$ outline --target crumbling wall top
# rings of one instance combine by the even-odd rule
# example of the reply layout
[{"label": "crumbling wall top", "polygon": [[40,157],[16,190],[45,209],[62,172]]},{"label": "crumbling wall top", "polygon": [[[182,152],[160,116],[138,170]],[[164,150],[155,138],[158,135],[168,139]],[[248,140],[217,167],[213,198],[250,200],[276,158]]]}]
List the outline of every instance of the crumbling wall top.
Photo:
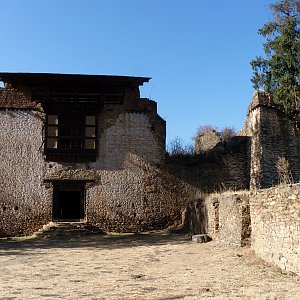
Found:
[{"label": "crumbling wall top", "polygon": [[247,115],[249,115],[256,107],[260,106],[264,106],[277,107],[270,95],[267,94],[267,93],[259,91],[255,91],[255,93],[254,93],[250,104],[248,108]]},{"label": "crumbling wall top", "polygon": [[39,105],[35,102],[32,101],[21,91],[11,87],[10,85],[6,85],[6,87],[0,89],[0,110],[3,109],[24,109],[37,110],[39,109]]}]

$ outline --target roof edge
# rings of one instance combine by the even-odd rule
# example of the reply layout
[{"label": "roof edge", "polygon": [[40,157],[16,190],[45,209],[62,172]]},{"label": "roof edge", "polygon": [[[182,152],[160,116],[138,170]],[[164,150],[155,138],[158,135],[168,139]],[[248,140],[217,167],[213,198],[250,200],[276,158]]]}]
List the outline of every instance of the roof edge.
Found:
[{"label": "roof edge", "polygon": [[122,82],[132,82],[140,85],[151,80],[151,77],[140,77],[132,76],[110,75],[106,75],[84,74],[58,73],[36,73],[16,72],[18,73],[12,72],[0,72],[0,81],[6,82],[10,82],[34,80],[75,80],[98,81],[103,81],[110,80]]}]

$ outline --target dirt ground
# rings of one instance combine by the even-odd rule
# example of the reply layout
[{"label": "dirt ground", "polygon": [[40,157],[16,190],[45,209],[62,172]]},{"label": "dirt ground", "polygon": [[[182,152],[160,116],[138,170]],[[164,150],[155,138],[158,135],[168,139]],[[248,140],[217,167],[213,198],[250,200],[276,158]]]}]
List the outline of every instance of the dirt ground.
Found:
[{"label": "dirt ground", "polygon": [[176,299],[300,299],[300,277],[289,274],[283,274],[276,268],[268,266],[255,256],[249,248],[237,248],[223,247],[213,242],[202,244],[192,243],[187,236],[161,234],[125,235],[91,235],[72,237],[61,237],[12,240],[0,240],[0,299],[157,299],[161,300]]}]

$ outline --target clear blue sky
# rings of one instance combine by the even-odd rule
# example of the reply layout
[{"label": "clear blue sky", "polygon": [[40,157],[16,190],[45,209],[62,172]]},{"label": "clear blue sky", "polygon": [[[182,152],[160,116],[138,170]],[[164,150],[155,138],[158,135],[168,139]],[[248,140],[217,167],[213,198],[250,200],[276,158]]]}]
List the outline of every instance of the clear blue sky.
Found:
[{"label": "clear blue sky", "polygon": [[186,143],[192,143],[191,139],[199,125],[212,124],[221,128],[225,126],[234,126],[237,131],[242,127],[253,90],[250,80],[252,73],[249,63],[256,55],[262,54],[262,39],[257,33],[258,29],[271,18],[269,8],[270,0],[116,0],[0,0],[1,17],[0,72],[42,72],[123,75],[153,77],[141,90],[143,97],[150,97],[158,102],[158,112],[167,122],[167,137],[169,141],[178,136],[184,139]]}]

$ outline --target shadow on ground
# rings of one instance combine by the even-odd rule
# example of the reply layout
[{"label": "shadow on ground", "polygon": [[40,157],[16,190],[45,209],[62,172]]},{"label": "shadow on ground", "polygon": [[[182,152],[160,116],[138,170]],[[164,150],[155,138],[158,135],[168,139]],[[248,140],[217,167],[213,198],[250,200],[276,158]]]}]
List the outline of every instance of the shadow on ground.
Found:
[{"label": "shadow on ground", "polygon": [[185,243],[190,242],[190,238],[188,235],[180,234],[173,234],[165,232],[156,232],[152,233],[130,234],[105,234],[93,233],[81,235],[77,234],[74,234],[70,236],[59,235],[53,236],[25,237],[15,238],[6,238],[0,239],[0,255],[8,255],[10,251],[14,255],[28,254],[28,251],[40,249],[38,250],[53,248],[95,248],[100,250],[105,249],[113,249],[131,247],[171,244]]}]

